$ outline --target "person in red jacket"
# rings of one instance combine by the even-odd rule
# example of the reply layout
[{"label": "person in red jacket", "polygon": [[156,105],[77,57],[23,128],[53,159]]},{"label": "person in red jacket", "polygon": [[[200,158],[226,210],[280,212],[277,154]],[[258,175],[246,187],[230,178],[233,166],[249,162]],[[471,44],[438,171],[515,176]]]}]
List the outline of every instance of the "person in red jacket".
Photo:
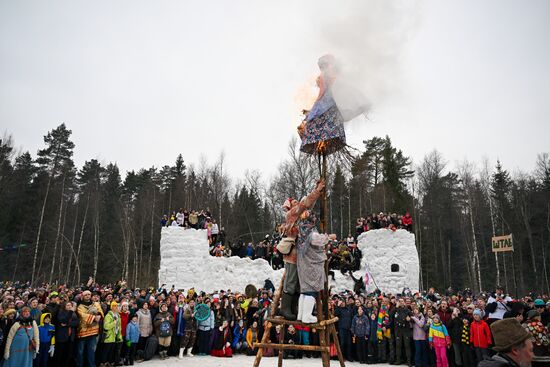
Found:
[{"label": "person in red jacket", "polygon": [[409,212],[406,212],[405,216],[402,217],[402,224],[403,228],[407,230],[412,232],[412,218]]},{"label": "person in red jacket", "polygon": [[449,307],[448,303],[446,300],[442,300],[440,303],[437,314],[438,314],[442,323],[447,327],[449,327],[449,324],[452,318],[452,311]]},{"label": "person in red jacket", "polygon": [[486,360],[490,358],[488,351],[489,345],[492,344],[492,339],[490,330],[488,324],[481,318],[482,314],[481,310],[475,308],[474,313],[474,320],[470,326],[470,340],[471,344],[474,348],[475,353],[476,361],[475,365],[478,365],[482,360]]}]

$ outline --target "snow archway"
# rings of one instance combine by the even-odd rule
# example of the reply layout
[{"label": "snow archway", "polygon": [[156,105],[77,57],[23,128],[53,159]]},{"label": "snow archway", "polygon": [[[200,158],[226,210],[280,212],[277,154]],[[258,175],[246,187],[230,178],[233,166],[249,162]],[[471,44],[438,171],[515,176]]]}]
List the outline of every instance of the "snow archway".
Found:
[{"label": "snow archway", "polygon": [[[353,273],[355,278],[363,277],[364,280],[368,268],[369,278],[367,292],[373,291],[378,287],[381,291],[394,294],[402,292],[405,287],[415,290],[419,290],[419,261],[414,234],[404,230],[393,231],[388,229],[366,231],[358,237],[358,246],[362,253],[361,268]],[[335,281],[331,281],[335,291],[354,290],[354,283],[349,275],[342,275],[340,271],[335,271]]]}]

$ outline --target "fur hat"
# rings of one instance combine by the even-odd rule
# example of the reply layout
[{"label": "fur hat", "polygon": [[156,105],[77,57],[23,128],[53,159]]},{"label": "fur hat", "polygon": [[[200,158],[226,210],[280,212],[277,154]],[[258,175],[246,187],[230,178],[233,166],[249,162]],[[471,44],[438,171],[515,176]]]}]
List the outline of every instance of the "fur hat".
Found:
[{"label": "fur hat", "polygon": [[511,347],[524,341],[530,337],[530,335],[515,318],[502,319],[491,324],[491,330],[493,335],[494,345],[493,349],[498,352],[505,351]]}]

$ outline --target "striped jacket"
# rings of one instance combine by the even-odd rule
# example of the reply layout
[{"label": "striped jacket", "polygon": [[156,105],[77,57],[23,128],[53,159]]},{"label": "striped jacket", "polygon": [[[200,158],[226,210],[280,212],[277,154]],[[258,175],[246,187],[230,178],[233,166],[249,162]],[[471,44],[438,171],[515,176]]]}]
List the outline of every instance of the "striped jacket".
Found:
[{"label": "striped jacket", "polygon": [[450,337],[448,333],[447,328],[441,323],[434,323],[430,326],[429,333],[429,343],[437,347],[444,347],[450,344]]}]

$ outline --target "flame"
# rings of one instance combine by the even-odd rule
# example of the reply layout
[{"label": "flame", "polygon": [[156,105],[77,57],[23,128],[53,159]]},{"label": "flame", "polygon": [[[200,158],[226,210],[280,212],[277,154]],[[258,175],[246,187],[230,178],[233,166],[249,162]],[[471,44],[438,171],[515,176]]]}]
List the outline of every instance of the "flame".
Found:
[{"label": "flame", "polygon": [[316,84],[316,80],[317,76],[312,76],[305,82],[298,87],[294,96],[295,109],[301,112],[305,109],[308,110],[312,107],[315,102],[317,98],[319,93],[319,89]]},{"label": "flame", "polygon": [[317,143],[317,145],[316,149],[317,153],[324,153],[326,151],[327,147],[327,143],[325,141],[321,141]]}]

